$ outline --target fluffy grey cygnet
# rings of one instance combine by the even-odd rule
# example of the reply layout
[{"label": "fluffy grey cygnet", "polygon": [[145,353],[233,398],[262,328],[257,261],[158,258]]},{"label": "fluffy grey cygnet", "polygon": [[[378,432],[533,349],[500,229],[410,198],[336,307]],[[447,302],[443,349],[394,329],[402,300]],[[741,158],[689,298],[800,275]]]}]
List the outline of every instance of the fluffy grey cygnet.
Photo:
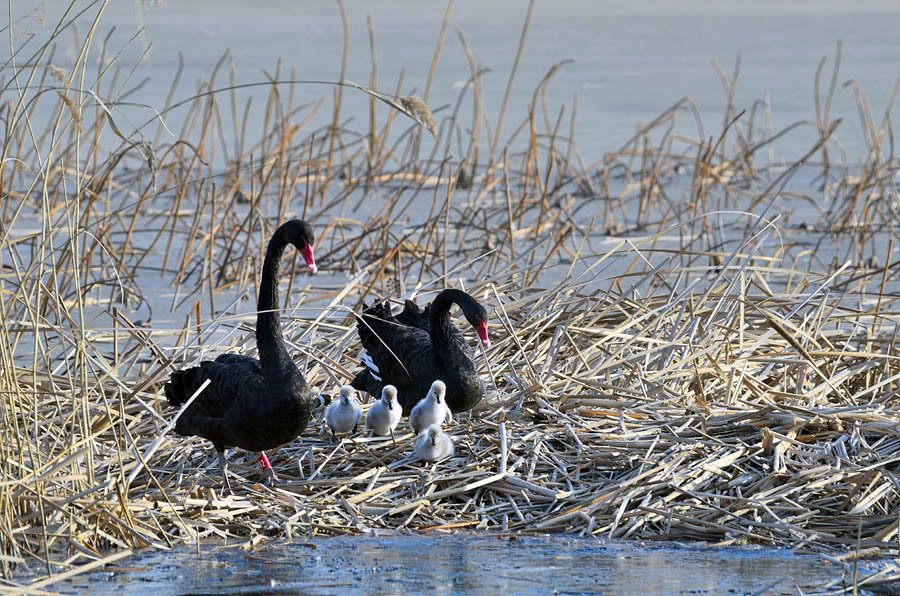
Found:
[{"label": "fluffy grey cygnet", "polygon": [[444,399],[446,391],[446,386],[443,381],[435,380],[432,384],[426,396],[414,407],[409,416],[409,420],[413,431],[417,435],[421,433],[429,426],[435,424],[439,426],[446,422],[452,422],[452,414]]},{"label": "fluffy grey cygnet", "polygon": [[362,410],[356,395],[356,390],[349,385],[341,387],[339,398],[330,404],[326,411],[325,418],[326,423],[333,435],[355,431],[362,416]]},{"label": "fluffy grey cygnet", "polygon": [[417,438],[414,449],[414,458],[422,461],[435,462],[453,456],[455,452],[455,447],[453,442],[449,435],[441,429],[440,425],[432,424]]},{"label": "fluffy grey cygnet", "polygon": [[393,432],[400,420],[402,413],[402,409],[397,400],[397,390],[395,386],[391,385],[386,385],[382,391],[381,399],[374,403],[367,413],[365,424],[367,428],[372,430],[375,435],[384,436],[390,434],[393,439]]}]

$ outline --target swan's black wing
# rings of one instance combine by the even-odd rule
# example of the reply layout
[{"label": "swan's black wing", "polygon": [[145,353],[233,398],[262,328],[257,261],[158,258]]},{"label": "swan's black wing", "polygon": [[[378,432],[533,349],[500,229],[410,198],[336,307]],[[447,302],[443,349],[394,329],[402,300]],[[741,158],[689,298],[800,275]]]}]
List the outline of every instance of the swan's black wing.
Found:
[{"label": "swan's black wing", "polygon": [[315,397],[306,384],[299,372],[294,378],[280,380],[276,385],[257,376],[255,381],[247,381],[245,392],[231,402],[225,414],[225,425],[237,440],[236,446],[253,451],[264,451],[292,441],[305,429],[311,414],[311,403]]},{"label": "swan's black wing", "polygon": [[226,447],[239,447],[253,451],[267,450],[293,440],[305,427],[309,418],[313,396],[301,375],[280,379],[275,387],[263,378],[259,360],[246,356],[225,354],[212,361],[204,361],[198,366],[174,372],[163,389],[170,405],[180,407],[209,379],[209,384],[180,416],[175,425],[175,433],[184,436],[198,435],[212,441],[219,452]]},{"label": "swan's black wing", "polygon": [[[395,316],[396,321],[402,324],[409,326],[416,327],[430,333],[431,325],[431,312],[432,304],[428,303],[422,308],[412,301],[408,299],[404,301],[404,307],[402,311]],[[462,333],[454,324],[450,323],[450,330],[456,342],[466,345],[466,341]]]},{"label": "swan's black wing", "polygon": [[241,402],[251,399],[264,384],[258,360],[244,356],[222,355],[214,361],[204,361],[198,366],[174,372],[164,387],[166,398],[171,406],[180,407],[209,379],[209,384],[180,416],[175,425],[175,433],[184,436],[197,435],[211,440],[219,451],[228,446],[237,446],[240,442],[238,434],[225,423],[229,411]]},{"label": "swan's black wing", "polygon": [[[389,309],[383,304],[373,303],[370,307],[364,304],[361,315],[356,315],[357,321],[357,333],[363,346],[372,345],[379,342],[374,328],[378,327],[385,320],[393,320]],[[351,380],[350,385],[358,391],[363,391],[373,396],[379,396],[384,384],[377,366],[364,349],[361,359],[363,369]]]},{"label": "swan's black wing", "polygon": [[360,332],[360,339],[364,349],[376,366],[384,384],[392,384],[400,388],[410,385],[414,380],[434,367],[434,355],[429,334],[419,328],[402,325],[394,319],[385,319],[364,315],[358,326],[366,329],[366,333]]},{"label": "swan's black wing", "polygon": [[[393,318],[401,324],[418,328],[430,333],[431,329],[431,315],[432,303],[427,304],[421,309],[412,301],[408,299],[404,301],[404,309]],[[455,344],[459,350],[470,356],[472,352],[462,332],[451,322],[449,327],[447,339]]]},{"label": "swan's black wing", "polygon": [[247,371],[241,374],[256,374],[262,376],[262,371],[260,362],[255,358],[248,356],[237,354],[222,354],[215,359],[215,362],[234,366],[236,370]]},{"label": "swan's black wing", "polygon": [[381,303],[374,303],[370,306],[364,306],[361,315],[356,315],[357,321],[357,331],[358,335],[362,341],[371,341],[374,337],[373,326],[385,321],[390,323],[397,324],[397,320],[392,315],[389,306],[383,302]]},{"label": "swan's black wing", "polygon": [[[409,384],[400,380],[409,376],[399,363],[404,362],[403,357],[398,355],[399,359],[391,356],[394,343],[398,341],[403,344],[416,341],[431,344],[427,332],[423,338],[415,332],[410,340],[402,339],[410,332],[418,331],[400,323],[391,313],[390,308],[385,301],[364,308],[361,316],[357,316],[357,332],[364,350],[362,357],[362,363],[368,373],[355,379],[351,384],[359,390],[365,390],[373,395],[380,395],[381,386],[392,382],[383,380],[386,373],[389,378],[401,381],[401,385]],[[378,394],[367,391],[370,386],[377,389]]]},{"label": "swan's black wing", "polygon": [[404,301],[404,307],[402,311],[396,315],[396,319],[400,324],[419,328],[427,332],[430,331],[430,304],[428,304],[421,310],[416,303],[408,299]]}]

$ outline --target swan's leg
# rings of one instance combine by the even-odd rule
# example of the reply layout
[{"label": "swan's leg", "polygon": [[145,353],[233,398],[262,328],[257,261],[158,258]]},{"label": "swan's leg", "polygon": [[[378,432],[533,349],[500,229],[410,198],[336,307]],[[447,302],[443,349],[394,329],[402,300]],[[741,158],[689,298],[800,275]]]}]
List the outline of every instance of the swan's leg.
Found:
[{"label": "swan's leg", "polygon": [[233,493],[227,473],[227,460],[225,456],[224,451],[217,451],[218,463],[228,491],[229,493]]},{"label": "swan's leg", "polygon": [[265,452],[261,451],[259,457],[256,461],[264,471],[266,475],[265,483],[270,486],[275,485],[279,480],[273,469]]}]

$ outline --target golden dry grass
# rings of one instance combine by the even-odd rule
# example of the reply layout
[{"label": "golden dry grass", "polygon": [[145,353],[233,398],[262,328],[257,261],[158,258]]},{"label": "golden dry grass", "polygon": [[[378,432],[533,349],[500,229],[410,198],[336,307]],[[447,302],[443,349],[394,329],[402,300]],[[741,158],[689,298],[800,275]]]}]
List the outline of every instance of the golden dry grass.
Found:
[{"label": "golden dry grass", "polygon": [[[566,135],[539,100],[488,162],[479,162],[477,131],[457,158],[448,146],[463,124],[401,97],[379,113],[374,90],[368,132],[304,128],[303,112],[278,92],[301,82],[272,85],[260,133],[223,141],[217,123],[231,115],[240,130],[236,100],[213,90],[216,73],[185,105],[188,115],[175,143],[162,143],[161,111],[148,110],[146,128],[126,134],[95,81],[86,92],[69,85],[56,96],[58,120],[32,135],[36,103],[6,104],[9,121],[1,168],[0,324],[0,564],[8,587],[22,570],[46,575],[79,572],[142,546],[166,547],[214,536],[256,541],[272,536],[331,535],[386,528],[545,532],[651,540],[688,539],[784,546],[800,551],[890,547],[900,541],[896,465],[899,460],[896,265],[892,260],[896,160],[880,146],[888,129],[869,129],[870,150],[858,167],[828,160],[837,123],[817,105],[819,141],[786,169],[763,163],[757,152],[785,132],[750,126],[758,116],[733,109],[717,139],[694,141],[671,133],[690,100],[680,101],[620,148],[587,166],[579,162],[574,127]],[[367,299],[462,286],[489,307],[494,345],[477,360],[490,392],[478,409],[449,429],[457,439],[457,456],[439,464],[390,466],[411,451],[412,436],[401,433],[397,443],[358,435],[335,442],[319,431],[321,412],[303,435],[271,456],[283,484],[274,489],[258,486],[253,454],[231,453],[232,468],[248,480],[224,496],[213,452],[205,440],[175,438],[160,388],[171,370],[225,351],[253,354],[253,298],[264,244],[279,221],[301,215],[316,225],[323,282],[286,263],[283,287],[287,339],[310,384],[328,391],[353,376],[359,349],[350,312]],[[778,202],[788,199],[815,204],[813,228],[797,241]],[[35,91],[53,88],[61,74],[39,60],[15,73]],[[147,313],[161,287],[173,289],[169,305],[184,324],[160,325]],[[784,187],[804,167],[823,175],[822,190]],[[825,260],[804,244],[808,238],[839,249]],[[394,130],[398,110],[418,121],[404,131]],[[420,124],[438,138],[426,157]],[[81,62],[66,81],[86,73]]]}]

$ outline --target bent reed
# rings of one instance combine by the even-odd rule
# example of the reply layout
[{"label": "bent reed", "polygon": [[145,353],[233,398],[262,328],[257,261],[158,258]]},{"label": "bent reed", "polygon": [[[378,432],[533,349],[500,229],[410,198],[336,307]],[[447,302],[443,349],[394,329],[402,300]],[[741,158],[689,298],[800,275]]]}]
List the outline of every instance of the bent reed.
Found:
[{"label": "bent reed", "polygon": [[[433,109],[400,93],[409,83],[397,81],[397,107],[373,95],[365,131],[347,130],[338,100],[331,125],[310,131],[304,120],[320,106],[297,105],[297,96],[331,92],[274,71],[258,135],[248,130],[250,111],[241,104],[227,55],[195,95],[177,103],[178,76],[163,110],[144,109],[147,124],[127,132],[115,99],[131,90],[111,59],[92,71],[83,55],[68,73],[54,66],[53,38],[3,81],[6,133],[0,165],[0,364],[0,566],[6,588],[21,574],[51,575],[34,589],[147,546],[164,548],[214,537],[255,544],[266,538],[362,533],[376,530],[558,532],[583,536],[785,546],[800,552],[895,547],[900,536],[897,315],[897,264],[891,258],[898,211],[890,118],[877,127],[861,92],[859,106],[869,150],[856,166],[841,155],[829,109],[836,88],[820,89],[824,62],[815,77],[815,120],[772,132],[765,124],[765,101],[743,112],[734,104],[734,85],[723,76],[729,108],[721,130],[708,138],[697,119],[695,141],[684,132],[696,112],[689,97],[672,106],[615,151],[583,161],[575,143],[574,109],[549,107],[545,92],[557,64],[533,92],[533,102],[508,138],[488,133],[492,151],[480,153],[487,112],[476,67],[452,110]],[[446,429],[456,440],[456,455],[440,463],[390,466],[411,452],[414,438],[402,422],[395,439],[355,434],[336,442],[320,432],[324,403],[301,438],[269,455],[282,484],[272,489],[248,482],[224,495],[208,441],[178,438],[160,388],[172,370],[226,352],[252,354],[254,294],[265,241],[280,221],[296,215],[316,224],[319,278],[302,278],[302,263],[285,263],[283,320],[289,348],[312,388],[333,394],[359,370],[353,315],[363,302],[459,287],[488,307],[493,345],[475,359],[489,394],[471,415],[461,415]],[[783,136],[813,129],[809,151],[786,164],[764,159],[766,149]],[[235,452],[229,469],[252,479],[253,454]],[[185,124],[169,141],[162,121],[178,104]],[[461,121],[462,103],[472,103],[472,122]],[[802,206],[810,216],[803,222],[790,221]]]}]

